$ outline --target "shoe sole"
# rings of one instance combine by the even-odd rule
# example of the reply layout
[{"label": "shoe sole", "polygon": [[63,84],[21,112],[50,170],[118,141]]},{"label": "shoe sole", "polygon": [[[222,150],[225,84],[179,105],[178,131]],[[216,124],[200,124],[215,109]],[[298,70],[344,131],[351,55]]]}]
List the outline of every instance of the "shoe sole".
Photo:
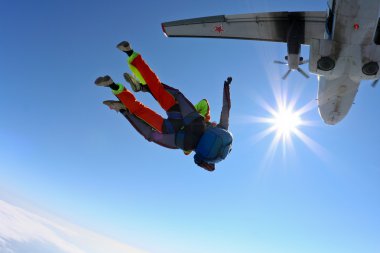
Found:
[{"label": "shoe sole", "polygon": [[107,75],[107,76],[102,77],[98,77],[95,81],[95,84],[99,86],[108,86],[113,82],[109,82],[111,81],[111,77]]},{"label": "shoe sole", "polygon": [[126,107],[120,102],[119,101],[107,100],[108,101],[103,101],[103,104],[109,107],[110,109],[118,111],[122,110],[126,110]]},{"label": "shoe sole", "polygon": [[116,47],[120,50],[125,52],[131,50],[131,48],[129,42],[125,41],[123,41],[119,43]]},{"label": "shoe sole", "polygon": [[131,87],[135,93],[136,92],[141,91],[141,87],[140,83],[136,83],[138,82],[131,76],[127,73],[122,74],[124,75],[124,79],[131,85]]}]

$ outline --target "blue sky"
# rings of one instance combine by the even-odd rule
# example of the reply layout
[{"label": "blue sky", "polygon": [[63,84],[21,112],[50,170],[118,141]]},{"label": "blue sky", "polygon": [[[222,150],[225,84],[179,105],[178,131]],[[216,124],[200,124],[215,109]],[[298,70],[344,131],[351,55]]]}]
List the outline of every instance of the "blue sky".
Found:
[{"label": "blue sky", "polygon": [[[161,31],[160,22],[195,17],[269,11],[326,10],[326,1],[264,1],[257,0],[235,1],[110,1],[3,1],[0,19],[0,73],[1,77],[0,108],[0,198],[50,213],[133,246],[155,253],[226,252],[294,253],[303,252],[380,252],[380,161],[379,157],[380,143],[379,119],[377,110],[380,106],[380,90],[371,88],[368,82],[363,82],[349,115],[336,126],[325,125],[319,116],[315,101],[318,86],[315,75],[308,80],[293,72],[285,82],[280,79],[287,67],[273,64],[273,60],[282,60],[286,52],[286,45],[252,41],[166,38]],[[232,104],[230,128],[235,137],[233,150],[228,159],[219,164],[214,174],[203,171],[179,151],[168,150],[145,141],[121,115],[109,110],[101,101],[114,98],[109,90],[97,87],[93,83],[97,76],[108,74],[122,83],[122,74],[127,71],[126,58],[114,46],[122,40],[129,40],[135,49],[141,53],[162,81],[178,88],[194,102],[207,97],[211,106],[213,119],[218,120],[221,107],[223,81],[228,75],[234,78],[231,88]],[[274,91],[284,91],[290,98],[298,95],[296,109],[310,103],[314,106],[301,117],[315,123],[311,126],[301,126],[300,130],[322,148],[321,154],[310,148],[293,135],[293,150],[269,152],[274,135],[270,135],[258,142],[257,137],[268,125],[250,121],[251,117],[271,117],[260,104],[260,98],[276,109]],[[159,112],[163,112],[148,94],[137,94],[138,99]],[[303,47],[302,56],[308,57],[308,47]]]}]

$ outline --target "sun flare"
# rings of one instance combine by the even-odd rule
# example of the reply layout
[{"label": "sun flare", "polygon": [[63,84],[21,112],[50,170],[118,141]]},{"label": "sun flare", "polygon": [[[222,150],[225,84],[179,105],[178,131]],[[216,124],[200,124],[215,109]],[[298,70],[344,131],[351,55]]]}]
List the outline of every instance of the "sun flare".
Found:
[{"label": "sun flare", "polygon": [[293,111],[291,108],[282,107],[278,109],[278,110],[273,116],[273,126],[278,134],[282,136],[289,136],[289,135],[294,133],[298,128],[298,127],[302,125],[302,120],[299,114]]},{"label": "sun flare", "polygon": [[254,136],[255,140],[259,141],[272,135],[272,139],[269,145],[266,156],[264,160],[268,162],[273,159],[280,146],[282,151],[282,156],[285,160],[289,151],[296,152],[296,139],[302,142],[311,150],[319,156],[323,156],[324,150],[317,142],[312,139],[303,131],[305,127],[316,125],[317,123],[306,119],[305,114],[315,109],[316,105],[315,101],[312,100],[302,106],[297,106],[299,102],[299,94],[297,94],[293,97],[289,97],[289,93],[281,87],[277,89],[273,89],[275,104],[272,105],[261,97],[257,97],[256,101],[265,112],[263,116],[259,117],[251,117],[252,122],[265,124],[266,126]]}]

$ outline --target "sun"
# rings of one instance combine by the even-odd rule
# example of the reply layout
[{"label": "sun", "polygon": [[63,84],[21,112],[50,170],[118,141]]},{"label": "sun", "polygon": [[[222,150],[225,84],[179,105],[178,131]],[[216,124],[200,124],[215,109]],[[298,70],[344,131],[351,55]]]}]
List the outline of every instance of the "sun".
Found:
[{"label": "sun", "polygon": [[280,135],[284,137],[289,137],[290,135],[295,133],[302,124],[303,123],[300,115],[291,108],[286,108],[286,106],[281,106],[274,114],[272,119],[273,121],[273,126],[275,129],[278,135]]},{"label": "sun", "polygon": [[289,151],[297,152],[295,140],[299,140],[303,143],[318,156],[323,156],[324,148],[311,138],[304,132],[305,127],[308,127],[319,124],[317,123],[306,119],[306,113],[316,109],[316,104],[315,100],[311,100],[305,104],[299,106],[300,100],[300,94],[296,94],[291,98],[285,89],[280,88],[273,91],[275,103],[272,105],[261,97],[257,97],[255,100],[263,110],[263,116],[259,116],[250,117],[250,122],[255,124],[259,123],[267,126],[254,135],[255,142],[257,142],[268,137],[273,136],[266,154],[265,161],[270,162],[274,157],[278,150],[282,150],[282,156],[285,160]]}]

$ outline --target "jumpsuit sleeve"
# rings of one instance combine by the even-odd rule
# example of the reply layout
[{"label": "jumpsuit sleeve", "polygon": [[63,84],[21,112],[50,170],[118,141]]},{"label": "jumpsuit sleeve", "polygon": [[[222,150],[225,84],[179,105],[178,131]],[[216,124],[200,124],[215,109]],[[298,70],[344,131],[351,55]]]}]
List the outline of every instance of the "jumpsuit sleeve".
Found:
[{"label": "jumpsuit sleeve", "polygon": [[224,83],[223,94],[223,105],[220,117],[220,121],[218,125],[220,127],[226,130],[228,130],[229,124],[229,115],[231,106],[230,93],[230,84],[232,80],[233,79],[229,77]]}]

